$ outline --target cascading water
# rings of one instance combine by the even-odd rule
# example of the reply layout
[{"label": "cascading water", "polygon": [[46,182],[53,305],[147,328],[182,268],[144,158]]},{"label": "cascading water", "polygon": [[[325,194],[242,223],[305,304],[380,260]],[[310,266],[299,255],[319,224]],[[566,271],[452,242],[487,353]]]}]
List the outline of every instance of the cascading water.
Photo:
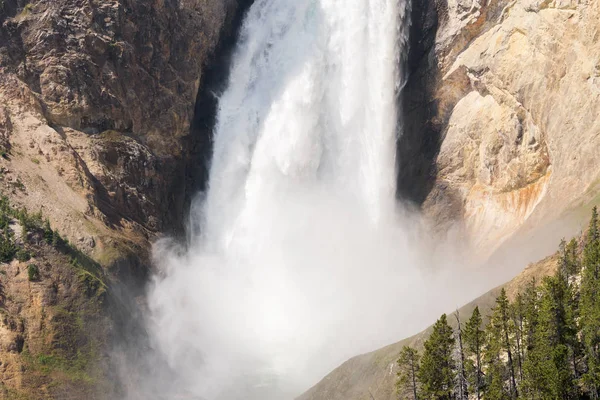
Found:
[{"label": "cascading water", "polygon": [[192,230],[186,251],[176,251],[164,243],[157,245],[156,255],[163,272],[150,293],[151,335],[170,366],[179,375],[175,390],[188,398],[284,400],[293,397],[347,357],[387,343],[415,328],[408,323],[416,312],[401,302],[417,295],[422,286],[415,266],[418,261],[406,227],[412,223],[395,208],[395,146],[397,135],[397,94],[403,82],[408,30],[408,0],[257,0],[247,15],[233,61],[229,86],[220,99],[208,191],[192,212]]}]

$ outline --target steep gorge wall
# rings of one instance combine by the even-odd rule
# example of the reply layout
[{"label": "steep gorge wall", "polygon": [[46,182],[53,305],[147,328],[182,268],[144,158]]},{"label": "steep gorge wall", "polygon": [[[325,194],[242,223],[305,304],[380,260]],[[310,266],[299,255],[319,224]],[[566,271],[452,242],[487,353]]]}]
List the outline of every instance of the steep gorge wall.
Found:
[{"label": "steep gorge wall", "polygon": [[[214,93],[226,77],[219,72],[227,69],[227,56],[235,40],[237,26],[251,1],[219,0],[0,0],[0,153],[0,187],[13,206],[43,213],[56,231],[105,268],[97,273],[109,286],[107,296],[101,301],[85,292],[88,275],[50,246],[35,245],[33,261],[43,265],[40,281],[27,280],[27,263],[13,261],[0,267],[0,397],[45,395],[49,398],[115,398],[105,386],[106,380],[115,381],[108,356],[110,341],[133,326],[118,326],[131,320],[138,288],[145,282],[151,242],[161,233],[180,231],[190,196],[203,183],[193,179],[204,160],[197,155],[210,153],[210,123],[206,121],[214,112]],[[61,335],[62,314],[72,319],[78,328],[64,338],[75,352],[79,343],[94,343],[94,359],[89,364],[98,364],[97,383],[81,384],[80,375],[48,379],[57,370],[56,357],[75,357],[55,346],[54,334]]]},{"label": "steep gorge wall", "polygon": [[547,1],[517,0],[467,1],[451,0],[418,2],[414,18],[412,76],[405,92],[404,106],[406,119],[405,136],[399,147],[399,194],[420,204],[441,231],[453,226],[475,246],[488,254],[521,229],[546,223],[567,210],[589,203],[598,191],[599,166],[600,96],[599,79],[600,47],[598,36],[599,4],[593,1]]},{"label": "steep gorge wall", "polygon": [[[14,159],[36,159],[35,165],[13,166],[15,177],[21,168],[25,171],[20,177],[26,186],[42,173],[34,169],[55,169],[58,176],[43,178],[64,182],[67,186],[59,197],[50,193],[41,200],[28,199],[32,208],[65,209],[99,220],[110,228],[129,229],[145,237],[170,229],[181,219],[185,189],[185,170],[192,157],[193,138],[190,130],[198,88],[205,83],[204,69],[209,66],[221,38],[228,35],[244,2],[168,1],[44,1],[32,2],[5,0],[2,4],[0,39],[0,91],[2,106],[4,145]],[[44,188],[32,182],[33,192],[44,192]]]}]

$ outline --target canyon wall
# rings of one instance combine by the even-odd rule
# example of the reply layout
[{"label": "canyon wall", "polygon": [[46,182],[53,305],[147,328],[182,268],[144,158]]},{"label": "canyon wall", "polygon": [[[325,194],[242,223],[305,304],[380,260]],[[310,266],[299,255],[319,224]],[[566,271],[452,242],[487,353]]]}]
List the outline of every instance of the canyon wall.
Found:
[{"label": "canyon wall", "polygon": [[[140,294],[148,271],[150,244],[160,233],[181,231],[190,194],[198,184],[190,179],[200,167],[197,152],[206,152],[208,129],[190,129],[196,115],[214,103],[199,95],[219,68],[227,69],[225,56],[247,2],[230,0],[0,0],[0,187],[14,209],[25,209],[31,214],[40,212],[55,232],[71,243],[63,249],[50,239],[47,244],[33,233],[20,238],[23,227],[15,220],[11,222],[10,235],[33,256],[29,261],[14,261],[0,265],[0,398],[116,398],[118,390],[108,354],[120,322],[130,319],[124,300],[111,286],[125,282],[128,302]],[[28,264],[40,269],[37,277],[28,280]],[[95,268],[83,268],[80,258]],[[200,109],[194,107],[199,98]]]},{"label": "canyon wall", "polygon": [[424,2],[415,9],[411,80],[405,92],[404,106],[406,122],[404,144],[399,145],[399,194],[419,203],[439,228],[457,227],[474,247],[482,249],[488,254],[523,227],[543,224],[569,210],[589,203],[598,191],[599,178],[600,82],[599,4],[593,1],[520,1],[451,1]]}]

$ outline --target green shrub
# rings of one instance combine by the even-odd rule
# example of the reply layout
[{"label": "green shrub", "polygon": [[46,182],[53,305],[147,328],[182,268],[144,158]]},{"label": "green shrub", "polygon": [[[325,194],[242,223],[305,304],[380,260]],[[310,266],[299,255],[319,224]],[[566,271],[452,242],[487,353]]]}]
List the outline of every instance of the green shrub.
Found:
[{"label": "green shrub", "polygon": [[4,235],[0,235],[0,262],[8,262],[12,261],[17,251],[16,247],[12,241],[10,236],[7,232],[8,230],[6,227]]},{"label": "green shrub", "polygon": [[31,255],[30,254],[27,250],[23,249],[19,249],[16,254],[16,259],[21,262],[25,262],[30,260],[31,259]]},{"label": "green shrub", "polygon": [[36,281],[40,279],[40,276],[39,269],[36,264],[29,264],[28,267],[28,277],[29,281]]},{"label": "green shrub", "polygon": [[8,227],[10,223],[11,219],[9,215],[6,213],[2,211],[0,211],[0,229],[2,229],[2,230]]},{"label": "green shrub", "polygon": [[43,229],[43,233],[44,239],[48,245],[52,244],[53,238],[53,231],[51,228],[50,223],[48,219],[46,219],[44,223]]}]

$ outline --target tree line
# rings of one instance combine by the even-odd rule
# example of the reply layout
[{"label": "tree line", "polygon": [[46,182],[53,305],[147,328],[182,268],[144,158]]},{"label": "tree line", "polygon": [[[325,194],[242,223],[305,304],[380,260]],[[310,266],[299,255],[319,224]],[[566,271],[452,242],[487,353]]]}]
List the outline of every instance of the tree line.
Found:
[{"label": "tree line", "polygon": [[594,208],[588,230],[580,242],[574,239],[567,243],[563,240],[559,250],[559,265],[554,275],[545,278],[538,284],[534,279],[510,302],[506,290],[502,289],[486,322],[477,306],[466,323],[462,323],[457,312],[454,316],[457,322],[457,329],[451,327],[445,314],[438,319],[421,351],[407,346],[402,349],[397,363],[399,368],[397,386],[400,398],[418,399],[460,400],[464,399],[507,400],[522,399],[541,400],[600,399],[600,237],[597,208]]}]

